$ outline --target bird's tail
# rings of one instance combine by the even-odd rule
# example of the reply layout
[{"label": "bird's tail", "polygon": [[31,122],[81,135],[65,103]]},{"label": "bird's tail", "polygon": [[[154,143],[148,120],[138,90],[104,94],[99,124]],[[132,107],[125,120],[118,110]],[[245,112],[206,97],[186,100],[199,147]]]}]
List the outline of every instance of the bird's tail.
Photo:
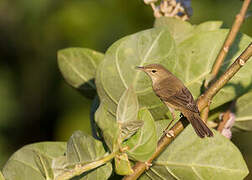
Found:
[{"label": "bird's tail", "polygon": [[189,113],[189,111],[185,113],[183,113],[188,120],[192,125],[195,131],[200,138],[204,138],[206,136],[210,137],[213,136],[213,133],[201,119],[198,113],[195,113],[191,111]]}]

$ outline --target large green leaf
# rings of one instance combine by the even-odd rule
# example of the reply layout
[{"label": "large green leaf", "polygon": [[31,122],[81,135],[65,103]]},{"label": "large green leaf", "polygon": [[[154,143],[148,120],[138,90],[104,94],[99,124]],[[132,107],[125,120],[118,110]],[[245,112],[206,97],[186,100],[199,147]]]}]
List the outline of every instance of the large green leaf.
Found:
[{"label": "large green leaf", "polygon": [[[71,137],[68,142],[67,145],[67,153],[66,151],[67,162],[70,164],[83,164],[87,163],[87,164],[95,161],[98,160],[104,156],[106,152],[105,151],[102,142],[99,141],[88,135],[86,135],[80,131],[76,131]],[[85,174],[83,178],[80,179],[92,179],[103,180],[108,179],[112,172],[112,166],[110,162],[109,162],[102,166],[97,168]]]},{"label": "large green leaf", "polygon": [[251,91],[238,98],[235,107],[235,112],[236,116],[235,121],[235,126],[239,128],[240,129],[247,130],[251,131],[252,129],[252,109],[251,111],[252,105],[252,91]]},{"label": "large green leaf", "polygon": [[110,47],[106,53],[104,60],[98,68],[98,72],[96,78],[96,83],[99,96],[101,101],[112,114],[116,114],[117,105],[124,91],[131,85],[137,93],[140,107],[147,107],[156,118],[162,118],[167,110],[166,108],[160,100],[154,93],[152,89],[150,79],[142,72],[135,69],[136,66],[154,63],[160,63],[167,67],[174,64],[176,60],[176,54],[174,41],[167,30],[155,28],[155,29],[146,30],[129,36],[127,36],[116,42]]},{"label": "large green leaf", "polygon": [[146,109],[143,109],[139,111],[139,115],[138,119],[144,121],[144,125],[140,128],[138,132],[125,142],[126,143],[124,144],[130,148],[126,151],[129,155],[129,156],[135,160],[141,161],[145,161],[149,159],[154,152],[155,152],[157,144],[157,137],[156,133],[155,122],[150,112]]},{"label": "large green leaf", "polygon": [[54,176],[52,168],[52,163],[53,159],[61,156],[65,153],[66,149],[66,143],[64,142],[41,142],[43,143],[38,143],[25,146],[13,154],[9,160],[8,160],[3,169],[3,175],[4,175],[6,179],[15,180],[25,179],[40,180],[50,180],[54,179]]},{"label": "large green leaf", "polygon": [[194,29],[194,28],[189,22],[185,21],[179,20],[176,18],[160,17],[162,18],[156,18],[155,20],[154,27],[159,28],[159,27],[166,28],[168,29],[174,39],[176,43],[177,44],[178,44],[191,35]]},{"label": "large green leaf", "polygon": [[163,27],[168,29],[174,39],[177,45],[178,44],[182,42],[186,39],[193,35],[198,33],[202,31],[210,31],[217,30],[221,27],[222,23],[221,21],[207,21],[198,25],[192,25],[188,22],[180,20],[180,19],[168,17],[163,17],[159,18],[156,18],[155,20],[154,27]]},{"label": "large green leaf", "polygon": [[[226,179],[235,180],[244,179],[248,173],[248,169],[244,160],[239,150],[233,143],[223,136],[216,132],[214,133],[214,137],[201,139],[195,133],[192,127],[188,126],[169,146],[153,163],[153,165],[150,170],[146,172],[148,176],[152,179],[164,179],[203,180],[207,180],[211,179],[220,180]],[[166,125],[161,121],[157,121],[156,124],[161,123],[161,125],[157,126],[158,132],[163,129],[162,124]]]},{"label": "large green leaf", "polygon": [[100,104],[100,105],[95,114],[95,121],[102,132],[102,135],[106,143],[111,152],[117,151],[119,147],[120,135],[120,129],[115,117],[105,108],[103,104]]},{"label": "large green leaf", "polygon": [[59,67],[61,72],[68,84],[75,88],[76,88],[86,96],[90,96],[90,92],[92,94],[92,98],[95,93],[94,89],[95,90],[96,88],[94,82],[95,75],[96,73],[96,69],[100,62],[103,60],[104,56],[103,54],[93,50],[85,48],[68,48],[66,49],[60,50],[58,53],[58,61]]}]

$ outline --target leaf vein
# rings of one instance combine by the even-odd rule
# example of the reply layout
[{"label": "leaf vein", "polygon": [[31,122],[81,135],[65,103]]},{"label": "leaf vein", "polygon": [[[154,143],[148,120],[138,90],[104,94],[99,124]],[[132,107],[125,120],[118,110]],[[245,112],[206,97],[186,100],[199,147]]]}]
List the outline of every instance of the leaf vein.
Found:
[{"label": "leaf vein", "polygon": [[88,82],[87,78],[82,75],[71,63],[67,60],[65,56],[63,56],[61,57],[65,60],[66,64],[68,64],[75,73],[84,81],[89,84],[92,88],[96,89],[95,85],[89,81]]},{"label": "leaf vein", "polygon": [[[154,40],[147,52],[144,57],[142,63],[141,61],[140,66],[143,66],[144,64],[147,60],[147,59],[155,45],[163,33],[165,31],[160,31],[156,38]],[[140,71],[137,71],[136,74],[135,78],[132,84],[133,84],[133,86],[135,85],[138,79],[138,77],[140,73]]]},{"label": "leaf vein", "polygon": [[115,61],[117,70],[122,81],[124,86],[125,86],[126,90],[128,87],[126,83],[124,78],[123,77],[121,70],[119,66],[118,57],[118,53],[122,43],[120,43],[120,44],[116,50],[115,57]]},{"label": "leaf vein", "polygon": [[194,173],[198,176],[200,180],[204,180],[195,168],[193,166],[191,167]]}]

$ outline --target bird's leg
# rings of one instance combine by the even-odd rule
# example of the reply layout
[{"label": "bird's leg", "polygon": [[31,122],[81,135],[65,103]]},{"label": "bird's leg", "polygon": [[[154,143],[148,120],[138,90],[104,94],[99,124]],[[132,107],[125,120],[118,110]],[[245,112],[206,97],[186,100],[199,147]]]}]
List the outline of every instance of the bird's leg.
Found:
[{"label": "bird's leg", "polygon": [[174,137],[174,131],[173,130],[169,130],[170,125],[172,124],[175,119],[176,118],[174,109],[168,106],[170,113],[171,111],[172,119],[170,123],[169,123],[167,127],[164,131],[164,133],[165,133],[167,137]]}]

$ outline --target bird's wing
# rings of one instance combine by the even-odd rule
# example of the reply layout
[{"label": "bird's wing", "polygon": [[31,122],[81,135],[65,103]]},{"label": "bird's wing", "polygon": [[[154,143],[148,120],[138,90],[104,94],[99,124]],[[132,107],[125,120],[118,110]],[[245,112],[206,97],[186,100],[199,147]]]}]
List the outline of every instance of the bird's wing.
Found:
[{"label": "bird's wing", "polygon": [[193,97],[190,92],[186,87],[181,88],[180,90],[174,91],[173,92],[172,86],[168,86],[172,88],[163,88],[157,91],[156,93],[160,98],[162,100],[171,104],[176,107],[178,107],[178,109],[183,108],[187,109],[194,112],[199,113],[199,111],[197,107],[196,103],[193,98]]}]

